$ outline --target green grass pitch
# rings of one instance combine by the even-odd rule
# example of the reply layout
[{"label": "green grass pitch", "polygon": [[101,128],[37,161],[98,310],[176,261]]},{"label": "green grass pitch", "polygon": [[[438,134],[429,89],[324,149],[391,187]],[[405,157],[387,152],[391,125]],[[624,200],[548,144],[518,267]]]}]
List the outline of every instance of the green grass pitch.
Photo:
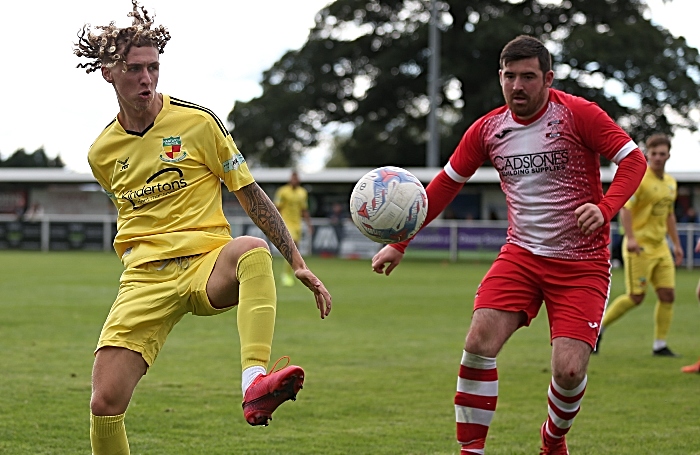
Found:
[{"label": "green grass pitch", "polygon": [[[296,402],[286,403],[276,411],[270,427],[250,427],[241,416],[239,345],[234,312],[211,318],[187,316],[175,328],[153,368],[140,382],[125,418],[133,455],[331,454],[456,454],[453,399],[464,336],[469,324],[474,290],[491,261],[449,262],[411,258],[410,250],[405,262],[389,278],[371,273],[369,260],[351,261],[311,258],[307,261],[334,295],[334,309],[328,320],[320,320],[311,293],[300,285],[290,288],[278,287],[278,317],[273,348],[273,361],[284,354],[306,369],[307,378]],[[116,292],[121,266],[115,255],[106,253],[0,252],[0,454],[89,454],[89,405],[92,352],[102,324]],[[651,357],[653,296],[607,331],[600,354],[591,359],[588,391],[567,442],[574,455],[700,454],[700,375],[680,374],[680,367],[700,357],[700,308],[693,294],[700,273],[678,269],[677,305],[668,345],[683,355],[680,359]],[[537,454],[538,430],[546,415],[546,393],[550,378],[548,332],[544,307],[531,327],[516,332],[499,357],[500,396],[487,447],[488,455]],[[623,292],[622,270],[613,270],[612,297]],[[275,269],[281,269],[281,259],[275,258]]]}]

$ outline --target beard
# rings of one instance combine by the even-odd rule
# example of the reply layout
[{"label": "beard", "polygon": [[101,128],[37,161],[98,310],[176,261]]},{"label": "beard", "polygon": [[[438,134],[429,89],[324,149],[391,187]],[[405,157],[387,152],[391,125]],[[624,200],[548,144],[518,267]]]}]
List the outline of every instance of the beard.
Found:
[{"label": "beard", "polygon": [[[536,114],[543,106],[546,99],[547,91],[548,90],[544,89],[532,96],[529,96],[522,92],[513,93],[507,100],[508,100],[507,104],[510,109],[517,117],[524,118],[528,118]],[[525,104],[515,102],[515,97],[518,96],[518,101],[526,100]]]}]

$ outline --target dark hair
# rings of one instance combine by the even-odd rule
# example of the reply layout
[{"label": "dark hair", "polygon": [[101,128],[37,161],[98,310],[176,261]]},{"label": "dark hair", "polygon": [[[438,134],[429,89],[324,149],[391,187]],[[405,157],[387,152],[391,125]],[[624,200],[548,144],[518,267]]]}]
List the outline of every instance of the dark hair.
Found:
[{"label": "dark hair", "polygon": [[520,35],[506,44],[501,53],[499,61],[501,70],[510,62],[530,58],[537,57],[541,71],[545,74],[552,69],[552,65],[551,56],[548,50],[541,41],[533,37],[526,35]]},{"label": "dark hair", "polygon": [[666,134],[662,133],[655,133],[650,136],[646,141],[646,147],[647,149],[661,145],[666,145],[670,152],[671,146],[671,142],[669,138]]},{"label": "dark hair", "polygon": [[96,71],[102,67],[112,68],[117,62],[124,60],[132,46],[141,47],[156,47],[161,55],[164,51],[164,47],[170,39],[170,33],[162,25],[152,29],[153,21],[145,8],[140,7],[137,0],[132,0],[132,11],[127,15],[133,18],[132,25],[124,28],[118,28],[112,20],[108,26],[95,26],[99,33],[93,33],[90,24],[85,24],[78,34],[78,41],[75,45],[74,54],[80,57],[86,57],[92,60],[87,63],[79,64],[77,68],[85,68],[87,73]]}]

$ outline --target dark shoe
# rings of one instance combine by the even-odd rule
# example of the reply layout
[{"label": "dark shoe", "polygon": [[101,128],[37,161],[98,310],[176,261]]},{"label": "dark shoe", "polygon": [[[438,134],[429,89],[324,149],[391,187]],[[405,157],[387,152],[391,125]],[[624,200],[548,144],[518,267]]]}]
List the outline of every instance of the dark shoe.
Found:
[{"label": "dark shoe", "polygon": [[679,357],[681,356],[677,354],[672,351],[666,346],[664,347],[659,349],[653,350],[653,356],[670,357]]}]

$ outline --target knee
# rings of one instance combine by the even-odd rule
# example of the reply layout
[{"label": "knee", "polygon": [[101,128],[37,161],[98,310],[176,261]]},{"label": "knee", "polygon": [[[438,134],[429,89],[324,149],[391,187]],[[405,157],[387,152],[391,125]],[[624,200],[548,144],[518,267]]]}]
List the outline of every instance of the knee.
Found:
[{"label": "knee", "polygon": [[242,236],[235,239],[232,243],[234,244],[233,253],[237,260],[245,253],[254,249],[261,248],[269,249],[268,243],[263,239],[257,237],[249,236]]},{"label": "knee", "polygon": [[264,248],[269,250],[269,246],[265,240],[257,237],[249,236],[242,236],[236,238],[227,244],[222,251],[220,257],[226,261],[234,270],[241,256],[247,252],[257,248]]},{"label": "knee", "polygon": [[470,353],[488,357],[496,357],[505,343],[516,330],[526,322],[526,316],[524,312],[519,313],[488,309],[478,309],[473,312],[472,321],[466,339],[465,346],[465,350]]},{"label": "knee", "polygon": [[93,391],[91,398],[90,405],[91,413],[96,416],[113,416],[122,414],[125,412],[128,405],[128,401],[125,402],[115,395],[104,393],[97,391]]},{"label": "knee", "polygon": [[674,289],[666,288],[664,289],[660,289],[657,291],[657,295],[660,301],[663,302],[671,303],[675,301],[675,293]]},{"label": "knee", "polygon": [[243,249],[242,250],[241,254],[256,248],[264,248],[269,250],[268,242],[261,238],[250,236],[242,236],[236,239],[240,242],[239,248]]},{"label": "knee", "polygon": [[644,293],[640,294],[631,294],[629,295],[630,299],[634,302],[635,305],[640,305],[644,299],[645,295]]},{"label": "knee", "polygon": [[553,371],[553,377],[556,384],[565,389],[570,390],[574,389],[581,384],[586,375],[586,369],[572,366],[567,368]]},{"label": "knee", "polygon": [[465,350],[470,353],[473,354],[486,357],[496,357],[501,347],[497,342],[495,338],[488,333],[488,331],[480,330],[476,327],[472,327],[467,334],[465,345]]}]

